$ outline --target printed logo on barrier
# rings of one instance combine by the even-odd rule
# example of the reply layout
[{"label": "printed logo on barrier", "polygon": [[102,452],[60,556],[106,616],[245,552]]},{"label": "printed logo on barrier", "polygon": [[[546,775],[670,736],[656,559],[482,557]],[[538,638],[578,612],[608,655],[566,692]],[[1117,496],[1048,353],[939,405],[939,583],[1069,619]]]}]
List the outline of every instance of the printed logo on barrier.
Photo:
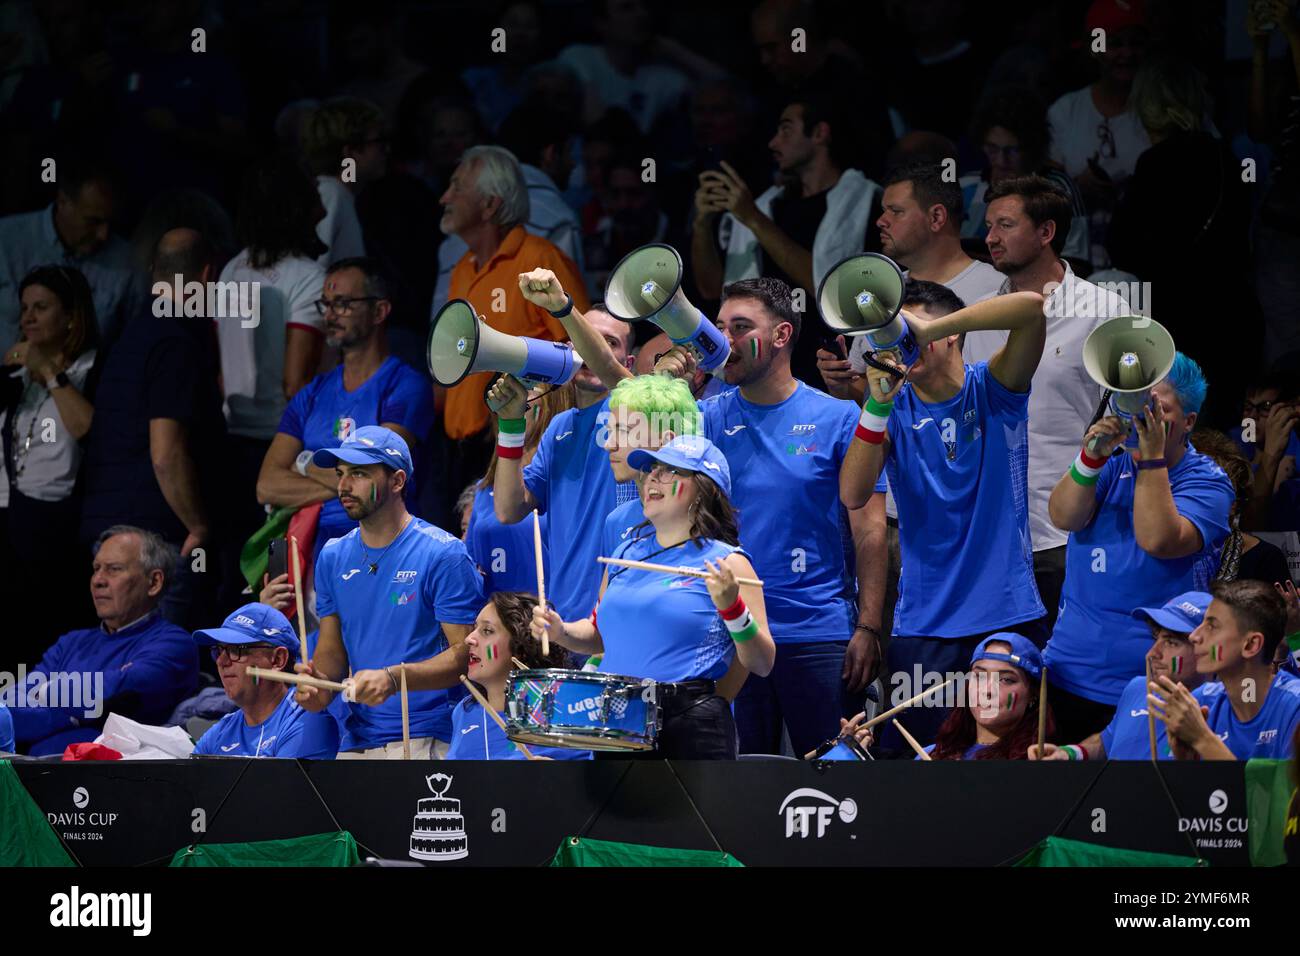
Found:
[{"label": "printed logo on barrier", "polygon": [[419,860],[448,861],[468,857],[467,837],[459,799],[445,797],[453,780],[452,775],[436,773],[423,778],[434,797],[419,799],[410,840],[409,856]]},{"label": "printed logo on barrier", "polygon": [[813,820],[816,822],[815,839],[823,838],[837,811],[839,819],[845,823],[852,823],[857,814],[856,802],[850,798],[839,800],[828,794],[812,788],[801,788],[793,791],[784,799],[778,811],[779,815],[783,814],[785,818],[785,835],[787,839],[797,836],[802,839],[808,838],[812,832]]},{"label": "printed logo on barrier", "polygon": [[[1248,830],[1249,820],[1245,817],[1227,815],[1229,807],[1229,797],[1223,789],[1215,789],[1208,795],[1207,806],[1211,815],[1202,817],[1180,817],[1178,821],[1179,832],[1197,834],[1194,840],[1197,847],[1207,849],[1244,849],[1244,836]],[[1232,833],[1236,836],[1224,836]]]},{"label": "printed logo on barrier", "polygon": [[119,816],[117,812],[101,810],[88,810],[91,803],[91,796],[86,786],[78,786],[72,791],[71,798],[75,811],[47,811],[46,816],[51,826],[56,829],[62,839],[68,842],[104,841],[104,832],[114,825]]}]

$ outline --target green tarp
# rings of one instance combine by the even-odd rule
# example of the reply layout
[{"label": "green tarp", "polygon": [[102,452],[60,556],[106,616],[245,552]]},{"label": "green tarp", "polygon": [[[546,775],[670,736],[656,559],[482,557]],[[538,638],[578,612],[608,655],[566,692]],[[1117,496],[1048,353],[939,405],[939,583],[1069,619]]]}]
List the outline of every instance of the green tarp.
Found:
[{"label": "green tarp", "polygon": [[549,865],[556,867],[744,867],[739,860],[725,852],[667,848],[573,837],[565,839]]},{"label": "green tarp", "polygon": [[8,760],[0,760],[0,867],[30,866],[63,867],[76,866],[73,860],[65,849],[43,813],[23,787]]},{"label": "green tarp", "polygon": [[1086,842],[1070,840],[1058,837],[1048,837],[1012,865],[1019,867],[1189,867],[1209,865],[1193,857],[1112,848]]},{"label": "green tarp", "polygon": [[359,858],[355,841],[348,831],[341,831],[290,839],[242,843],[193,845],[176,852],[169,866],[176,867],[348,867],[358,864]]},{"label": "green tarp", "polygon": [[1278,866],[1287,864],[1283,843],[1286,812],[1295,786],[1290,773],[1290,761],[1280,760],[1252,759],[1247,762],[1245,776],[1249,822],[1248,831],[1250,860],[1253,866]]}]

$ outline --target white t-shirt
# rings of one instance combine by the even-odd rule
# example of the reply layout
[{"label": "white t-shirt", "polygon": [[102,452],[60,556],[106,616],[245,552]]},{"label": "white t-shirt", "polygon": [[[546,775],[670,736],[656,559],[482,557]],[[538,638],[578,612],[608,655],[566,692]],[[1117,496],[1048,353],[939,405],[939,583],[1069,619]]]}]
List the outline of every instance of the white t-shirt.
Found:
[{"label": "white t-shirt", "polygon": [[[13,431],[14,456],[18,474],[16,483],[19,491],[28,497],[45,502],[59,502],[72,493],[82,457],[82,445],[67,431],[52,394],[41,384],[31,382],[29,374],[24,368],[21,373],[24,390],[17,408]],[[65,372],[77,391],[82,391],[95,358],[95,351],[90,349],[77,358]],[[4,456],[0,454],[0,508],[9,505],[10,485]],[[8,412],[0,413],[0,427],[7,426]]]},{"label": "white t-shirt", "polygon": [[324,268],[315,261],[300,257],[284,258],[263,271],[250,266],[248,249],[243,250],[223,268],[220,282],[256,283],[256,298],[251,291],[241,297],[256,304],[252,320],[234,316],[215,318],[226,399],[225,408],[230,433],[269,441],[274,435],[287,402],[283,392],[283,382],[287,328],[304,328],[323,335],[323,321],[314,304],[323,291]]},{"label": "white t-shirt", "polygon": [[[1067,262],[1061,261],[1066,273],[1059,287],[1048,296],[1044,308],[1048,317],[1045,349],[1034,376],[1028,409],[1029,457],[1028,468],[1029,520],[1033,551],[1039,551],[1065,545],[1069,535],[1054,526],[1048,516],[1049,495],[1079,451],[1084,434],[1100,400],[1102,388],[1087,375],[1082,362],[1083,343],[1090,332],[1107,319],[1130,313],[1129,305],[1120,296],[1076,277]],[[968,332],[963,351],[966,363],[988,361],[1007,341],[1007,331]],[[1003,291],[1010,291],[1009,280]]]},{"label": "white t-shirt", "polygon": [[[955,293],[967,306],[999,294],[1005,279],[994,267],[979,260],[972,260],[971,264],[942,284]],[[869,369],[864,358],[868,348],[866,335],[852,339],[849,354],[851,368],[860,375]],[[897,518],[897,510],[891,489],[886,493],[886,513],[889,518]],[[909,273],[904,269],[905,278]]]},{"label": "white t-shirt", "polygon": [[[1087,169],[1088,160],[1095,156],[1099,164],[1116,184],[1132,175],[1139,155],[1151,146],[1148,134],[1135,113],[1130,108],[1108,120],[1096,109],[1089,86],[1063,95],[1049,108],[1048,117],[1052,133],[1051,156],[1063,165],[1070,177],[1077,177]],[[1114,144],[1114,156],[1103,155],[1103,136],[1099,129],[1107,125]]]},{"label": "white t-shirt", "polygon": [[317,263],[323,267],[341,259],[364,256],[365,250],[361,226],[355,210],[355,200],[350,190],[336,177],[320,175],[316,177],[318,191],[327,215],[317,225],[318,238],[327,246],[327,251],[317,258]]},{"label": "white t-shirt", "polygon": [[668,64],[650,63],[641,65],[629,76],[614,68],[600,45],[576,44],[567,47],[557,57],[558,61],[570,67],[578,74],[587,93],[586,115],[589,121],[597,120],[608,108],[617,107],[627,111],[637,123],[643,133],[649,133],[656,120],[665,113],[678,107],[689,88],[688,80],[680,70]]}]

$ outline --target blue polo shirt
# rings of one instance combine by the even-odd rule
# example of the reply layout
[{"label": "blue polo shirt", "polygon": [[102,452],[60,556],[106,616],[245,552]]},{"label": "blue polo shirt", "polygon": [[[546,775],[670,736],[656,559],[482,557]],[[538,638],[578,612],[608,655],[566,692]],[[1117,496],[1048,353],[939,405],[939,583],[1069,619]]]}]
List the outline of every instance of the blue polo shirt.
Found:
[{"label": "blue polo shirt", "polygon": [[184,425],[187,449],[195,464],[200,494],[214,530],[221,527],[220,510],[231,491],[223,483],[226,427],[217,380],[217,360],[210,320],[184,317],[160,318],[147,313],[133,317],[103,361],[94,398],[95,413],[86,442],[81,538],[88,543],[113,524],[129,524],[157,532],[167,541],[180,545],[188,531],[172,510],[157,481],[151,458],[150,423],[153,419],[174,419]]},{"label": "blue polo shirt", "polygon": [[1166,560],[1149,555],[1137,545],[1133,522],[1133,502],[1137,469],[1129,453],[1116,454],[1104,464],[1095,487],[1096,512],[1086,527],[1070,534],[1067,544],[1065,577],[1058,618],[1044,657],[1053,683],[1090,700],[1114,706],[1134,674],[1142,672],[1152,636],[1146,623],[1131,616],[1133,608],[1162,605],[1171,596],[1193,590],[1206,590],[1218,567],[1219,551],[1229,531],[1228,512],[1235,495],[1228,477],[1212,460],[1190,448],[1168,475],[1177,512],[1197,527],[1203,548],[1187,557]]},{"label": "blue polo shirt", "polygon": [[[496,723],[472,697],[466,697],[457,704],[452,713],[452,737],[446,760],[522,760],[527,759],[516,743],[510,740]],[[527,743],[528,750],[535,755],[558,760],[588,760],[592,758],[591,751],[563,748],[553,748]]]},{"label": "blue polo shirt", "polygon": [[[485,595],[503,591],[512,591],[537,594],[537,579],[533,524],[531,513],[518,523],[507,525],[497,521],[493,504],[494,490],[490,487],[478,489],[474,497],[465,545],[483,575]],[[547,571],[547,582],[551,581],[547,542],[550,513],[540,516],[543,546],[543,563]],[[548,600],[551,586],[548,582]]]},{"label": "blue polo shirt", "polygon": [[1292,742],[1300,717],[1300,680],[1284,672],[1278,672],[1272,681],[1259,712],[1250,721],[1242,722],[1236,717],[1223,684],[1217,681],[1203,685],[1192,692],[1197,701],[1209,710],[1206,721],[1211,730],[1222,739],[1238,760],[1263,759],[1289,759],[1293,755]]},{"label": "blue polo shirt", "polygon": [[[59,701],[60,706],[12,706],[11,711],[16,737],[35,756],[62,752],[68,744],[94,740],[110,710],[140,723],[163,726],[177,705],[197,690],[198,650],[189,632],[166,621],[156,611],[110,635],[100,627],[71,631],[59,638],[28,675],[24,691],[28,700],[35,694],[54,704],[51,696],[67,679],[53,684],[47,675],[81,674],[102,675],[101,713],[88,715],[83,696],[82,706],[67,706],[68,701]],[[91,688],[99,677],[93,675],[88,681]]]},{"label": "blue polo shirt", "polygon": [[1012,392],[999,383],[984,362],[965,365],[962,390],[949,401],[932,405],[923,402],[909,383],[900,390],[888,421],[889,449],[884,468],[897,505],[902,565],[894,635],[957,638],[993,631],[1044,616],[1045,612],[1035,586],[1028,518],[1028,392]]},{"label": "blue polo shirt", "polygon": [[193,754],[241,757],[291,758],[333,760],[339,751],[338,724],[330,713],[309,713],[296,704],[291,688],[285,692],[279,705],[261,724],[249,726],[241,709],[227,714],[207,730],[195,746]]},{"label": "blue polo shirt", "polygon": [[137,275],[128,242],[112,234],[105,245],[90,256],[78,257],[70,255],[58,237],[53,220],[54,208],[54,204],[38,210],[0,218],[0,349],[18,340],[20,312],[19,284],[34,267],[45,265],[65,265],[82,271],[90,287],[102,344],[110,344],[128,320],[149,313],[149,290],[143,276]]},{"label": "blue polo shirt", "polygon": [[13,722],[12,718],[7,707],[0,703],[0,752],[16,752],[16,746]]},{"label": "blue polo shirt", "polygon": [[[703,578],[611,566],[606,590],[596,610],[597,626],[604,648],[600,671],[667,682],[720,678],[727,672],[734,654],[734,644],[709,594]],[[651,527],[644,533],[628,540],[615,551],[614,557],[705,570],[705,560],[718,561],[739,550],[720,541],[704,540],[702,550],[693,540],[667,549],[659,547]]]},{"label": "blue polo shirt", "polygon": [[837,399],[797,381],[795,392],[776,405],[758,405],[744,400],[740,389],[732,389],[700,403],[705,435],[725,454],[732,474],[732,503],[738,512],[739,540],[765,584],[764,595],[770,630],[777,644],[848,640],[852,634],[856,586],[852,565],[846,559],[847,515],[839,501],[839,470],[861,413],[853,403]]},{"label": "blue polo shirt", "polygon": [[550,515],[546,544],[554,567],[547,579],[547,599],[566,621],[588,617],[597,601],[603,567],[596,562],[605,518],[619,502],[635,495],[635,483],[615,483],[604,443],[609,415],[607,398],[585,409],[568,409],[551,420],[532,459],[523,470],[523,483],[538,504],[538,511]]},{"label": "blue polo shirt", "polygon": [[[414,516],[384,552],[363,549],[358,528],[326,543],[320,554],[315,577],[318,617],[337,616],[352,672],[430,659],[449,647],[440,624],[473,625],[484,603],[481,578],[460,539]],[[350,703],[343,733],[354,749],[367,749],[402,739],[400,696],[394,695],[377,707]],[[451,726],[448,691],[411,691],[408,696],[410,733],[413,738],[430,737],[449,741]],[[378,564],[377,574],[368,572],[371,561]]]},{"label": "blue polo shirt", "polygon": [[642,503],[639,496],[616,507],[606,518],[602,530],[600,556],[612,557],[619,546],[631,537],[632,529],[646,521]]},{"label": "blue polo shirt", "polygon": [[[424,441],[431,430],[435,416],[432,393],[428,381],[408,365],[390,355],[369,378],[353,391],[344,388],[342,365],[317,376],[291,399],[281,418],[278,431],[300,440],[307,451],[336,447],[358,428],[390,423],[402,426],[418,441]],[[313,554],[318,554],[325,541],[345,534],[356,526],[336,497],[323,502]],[[409,503],[417,500],[416,482],[420,476],[409,475],[404,499]]]},{"label": "blue polo shirt", "polygon": [[[1147,684],[1145,675],[1138,675],[1128,683],[1121,694],[1113,718],[1101,734],[1101,741],[1108,759],[1125,760],[1150,759],[1150,735],[1148,723]],[[1157,753],[1159,759],[1171,759],[1164,721],[1157,718],[1155,722]]]}]

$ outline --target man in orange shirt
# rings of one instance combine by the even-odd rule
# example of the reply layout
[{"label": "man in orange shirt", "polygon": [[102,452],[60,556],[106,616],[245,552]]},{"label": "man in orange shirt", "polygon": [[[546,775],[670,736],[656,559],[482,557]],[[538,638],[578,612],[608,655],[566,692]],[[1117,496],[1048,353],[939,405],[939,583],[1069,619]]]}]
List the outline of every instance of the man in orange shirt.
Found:
[{"label": "man in orange shirt", "polygon": [[[545,310],[525,300],[519,290],[518,274],[539,268],[553,270],[582,312],[590,305],[580,273],[573,261],[547,240],[525,232],[530,210],[527,185],[516,158],[508,150],[494,146],[476,146],[465,152],[440,202],[444,209],[439,228],[446,235],[458,235],[469,249],[455,266],[450,277],[449,299],[467,299],[488,325],[507,334],[560,341],[568,338],[560,321]],[[488,429],[489,413],[483,398],[491,373],[480,373],[469,376],[451,389],[434,388],[447,437],[451,440],[451,488],[458,488],[482,475],[492,450]]]}]

